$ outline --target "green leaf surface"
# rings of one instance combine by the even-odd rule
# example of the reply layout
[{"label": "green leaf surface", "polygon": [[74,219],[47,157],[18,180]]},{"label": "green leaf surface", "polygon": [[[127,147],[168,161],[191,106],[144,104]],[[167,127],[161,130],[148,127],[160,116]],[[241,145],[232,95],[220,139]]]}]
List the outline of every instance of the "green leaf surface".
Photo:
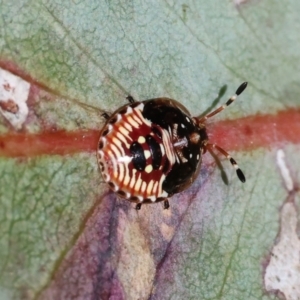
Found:
[{"label": "green leaf surface", "polygon": [[[0,299],[277,299],[277,293],[267,293],[264,284],[264,271],[280,228],[280,208],[289,196],[276,163],[277,151],[280,147],[286,152],[286,160],[296,186],[300,178],[299,148],[300,138],[293,144],[276,138],[270,131],[274,141],[268,147],[230,153],[239,163],[248,178],[244,185],[239,182],[227,161],[221,161],[227,179],[210,155],[204,155],[202,171],[193,186],[170,200],[171,209],[165,212],[160,204],[145,206],[137,213],[131,203],[118,199],[102,182],[96,159],[96,150],[92,152],[61,155],[46,154],[30,157],[0,157]],[[101,130],[104,121],[100,116],[104,111],[111,112],[126,102],[125,97],[129,94],[139,100],[163,96],[177,99],[194,115],[199,115],[211,107],[221,88],[227,90],[219,102],[223,103],[243,81],[249,81],[249,86],[236,103],[213,120],[233,119],[260,114],[274,114],[280,110],[300,107],[300,76],[299,1],[246,1],[242,4],[232,1],[120,1],[15,1],[0,1],[0,67],[12,71],[32,84],[28,101],[29,115],[20,133],[41,133],[45,131]],[[10,135],[15,131],[0,115],[0,133]],[[230,139],[247,141],[247,135]]]}]

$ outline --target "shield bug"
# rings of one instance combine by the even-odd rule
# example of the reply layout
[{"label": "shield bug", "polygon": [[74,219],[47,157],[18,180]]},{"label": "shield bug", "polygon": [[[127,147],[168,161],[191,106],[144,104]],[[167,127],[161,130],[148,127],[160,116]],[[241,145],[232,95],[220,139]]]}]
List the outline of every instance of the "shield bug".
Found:
[{"label": "shield bug", "polygon": [[225,156],[236,170],[237,175],[241,182],[245,182],[245,176],[234,159],[223,149],[217,145],[209,142],[206,130],[206,120],[219,113],[237,99],[247,86],[247,82],[243,82],[239,87],[234,95],[223,105],[203,117],[192,117],[186,108],[175,100],[167,98],[158,98],[135,102],[131,96],[127,97],[129,103],[121,107],[111,115],[103,114],[107,120],[100,134],[97,152],[98,161],[104,180],[108,183],[109,187],[121,197],[133,202],[137,203],[136,208],[140,209],[142,204],[164,201],[164,209],[169,207],[169,197],[186,189],[195,181],[201,167],[202,155],[208,150],[216,150]]}]

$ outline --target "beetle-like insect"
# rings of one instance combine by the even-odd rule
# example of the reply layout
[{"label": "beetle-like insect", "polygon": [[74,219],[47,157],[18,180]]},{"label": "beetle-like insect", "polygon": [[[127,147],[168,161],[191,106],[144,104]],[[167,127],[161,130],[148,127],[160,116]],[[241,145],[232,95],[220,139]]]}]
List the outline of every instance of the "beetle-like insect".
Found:
[{"label": "beetle-like insect", "polygon": [[127,97],[129,103],[121,107],[110,116],[102,114],[107,120],[100,134],[97,152],[98,161],[104,180],[108,183],[109,187],[121,197],[136,203],[136,209],[140,209],[142,204],[163,201],[165,210],[169,207],[169,197],[186,189],[195,181],[201,167],[202,155],[208,150],[215,149],[225,156],[236,170],[237,175],[241,182],[245,182],[245,176],[234,159],[223,149],[217,145],[209,143],[205,123],[207,119],[219,113],[232,103],[247,88],[247,82],[243,82],[239,87],[234,95],[223,105],[201,118],[191,116],[187,109],[177,101],[167,98],[159,98],[151,99],[136,103],[131,96]]}]

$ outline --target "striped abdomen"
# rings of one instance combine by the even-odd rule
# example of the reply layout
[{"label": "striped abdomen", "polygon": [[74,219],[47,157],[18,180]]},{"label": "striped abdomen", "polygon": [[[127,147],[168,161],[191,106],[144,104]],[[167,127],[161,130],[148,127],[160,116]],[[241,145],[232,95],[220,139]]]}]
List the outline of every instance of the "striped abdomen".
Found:
[{"label": "striped abdomen", "polygon": [[162,189],[163,183],[168,173],[177,158],[172,145],[172,135],[169,131],[154,124],[143,116],[144,103],[135,103],[124,106],[113,114],[102,131],[99,142],[98,156],[98,160],[104,180],[109,184],[111,188],[121,196],[129,200],[136,202],[153,202],[162,200],[170,195]]}]

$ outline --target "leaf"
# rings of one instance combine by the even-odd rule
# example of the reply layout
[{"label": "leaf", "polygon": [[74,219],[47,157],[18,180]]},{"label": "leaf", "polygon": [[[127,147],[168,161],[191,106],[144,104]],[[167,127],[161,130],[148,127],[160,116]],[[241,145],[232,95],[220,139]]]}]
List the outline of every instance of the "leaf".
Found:
[{"label": "leaf", "polygon": [[[4,118],[0,118],[0,299],[258,299],[277,298],[276,294],[267,294],[264,285],[264,272],[279,230],[280,208],[289,196],[276,163],[276,150],[282,148],[296,187],[299,181],[299,64],[299,1],[288,1],[153,1],[149,2],[103,1],[31,1],[0,2],[0,67],[31,83],[28,101],[29,113],[21,131],[16,132]],[[163,96],[177,99],[195,115],[199,115],[217,103],[222,104],[244,80],[249,82],[248,88],[232,106],[214,119],[208,129],[211,140],[225,147],[239,163],[248,178],[245,184],[239,183],[228,161],[217,162],[208,155],[204,155],[201,173],[191,188],[171,198],[171,210],[165,211],[160,204],[145,206],[137,213],[131,203],[119,199],[102,183],[95,156],[98,132],[104,124],[100,113],[113,111],[126,101],[125,97],[130,94],[140,100]],[[286,136],[280,131],[283,125],[293,129]],[[225,96],[217,97],[218,92],[226,89]],[[287,115],[283,124],[281,111]],[[299,197],[292,199],[299,205]]]}]

